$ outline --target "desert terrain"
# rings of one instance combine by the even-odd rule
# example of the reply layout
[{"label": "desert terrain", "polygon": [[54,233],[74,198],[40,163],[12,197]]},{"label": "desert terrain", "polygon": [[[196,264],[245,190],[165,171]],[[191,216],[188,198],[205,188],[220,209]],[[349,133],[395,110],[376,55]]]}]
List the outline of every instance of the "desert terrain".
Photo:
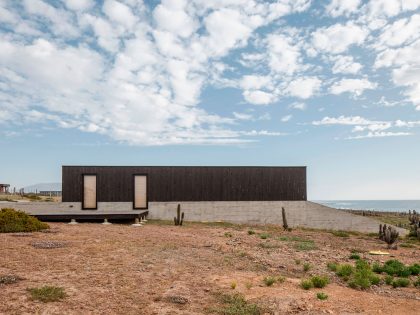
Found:
[{"label": "desert terrain", "polygon": [[[398,289],[382,283],[363,290],[352,288],[327,267],[328,263],[354,263],[350,256],[355,253],[371,263],[397,259],[406,264],[420,263],[420,252],[418,243],[405,243],[396,250],[389,250],[390,255],[378,256],[368,254],[372,250],[386,251],[386,245],[372,235],[337,233],[298,229],[287,231],[275,226],[260,227],[225,224],[187,223],[183,226],[173,226],[173,222],[152,221],[141,227],[134,227],[127,224],[102,225],[97,223],[84,223],[76,225],[61,223],[50,223],[51,229],[46,232],[0,234],[0,275],[14,275],[23,279],[13,284],[0,285],[0,314],[259,314],[339,314],[417,314],[420,307],[420,289],[412,285]],[[31,299],[27,289],[46,285],[62,286],[67,296],[61,301],[46,303]],[[259,308],[257,313],[234,312],[226,303],[226,296],[234,296],[241,293],[248,304]],[[330,282],[325,288],[305,290],[301,287],[301,280],[316,275],[327,275]],[[57,248],[40,248],[35,245],[46,243],[62,245]],[[268,277],[282,279],[269,286],[264,280]],[[326,300],[319,300],[316,295],[321,292],[329,296]]]}]

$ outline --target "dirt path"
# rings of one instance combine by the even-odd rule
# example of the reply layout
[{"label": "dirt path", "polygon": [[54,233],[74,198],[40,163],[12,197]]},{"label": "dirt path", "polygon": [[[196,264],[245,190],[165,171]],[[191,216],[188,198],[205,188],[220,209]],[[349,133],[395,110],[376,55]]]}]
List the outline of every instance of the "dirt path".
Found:
[{"label": "dirt path", "polygon": [[[35,233],[25,237],[8,234],[0,234],[0,274],[15,274],[25,279],[17,283],[0,287],[0,314],[204,314],[219,306],[217,294],[239,292],[245,295],[246,299],[264,307],[269,314],[416,314],[420,308],[420,290],[413,287],[396,289],[383,285],[363,291],[350,289],[325,267],[328,262],[352,262],[348,258],[351,251],[357,249],[367,260],[386,261],[389,257],[370,256],[365,252],[376,249],[384,249],[384,245],[375,239],[363,236],[338,237],[326,232],[316,232],[300,230],[285,232],[271,228],[267,232],[255,227],[256,235],[248,235],[248,227],[228,226],[209,226],[201,224],[189,224],[183,227],[149,224],[140,228],[123,225],[80,224],[75,226],[64,224],[50,224],[57,233]],[[64,287],[68,297],[61,302],[45,303],[32,301],[25,288],[53,285]],[[328,274],[333,282],[325,288],[306,291],[299,287],[300,279],[315,274]],[[402,248],[391,253],[404,263],[420,262],[420,250],[416,248]],[[68,245],[64,248],[46,249],[36,249],[30,243],[44,240],[64,242]],[[282,275],[286,277],[285,282],[266,287],[261,280],[269,275]],[[319,301],[315,294],[322,291],[329,295],[328,301]],[[303,272],[303,263],[311,263],[311,270]],[[257,233],[267,233],[267,239],[262,239]]]}]

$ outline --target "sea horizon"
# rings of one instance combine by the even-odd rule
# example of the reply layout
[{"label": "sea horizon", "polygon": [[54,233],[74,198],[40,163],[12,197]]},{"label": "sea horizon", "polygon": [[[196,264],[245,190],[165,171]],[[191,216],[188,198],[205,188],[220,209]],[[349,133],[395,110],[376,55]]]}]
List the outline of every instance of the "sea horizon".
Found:
[{"label": "sea horizon", "polygon": [[315,200],[313,201],[330,207],[339,209],[364,210],[380,211],[393,212],[408,212],[409,210],[413,210],[420,211],[420,200],[411,199],[399,200],[395,199],[391,200],[377,200],[371,199],[373,200]]}]

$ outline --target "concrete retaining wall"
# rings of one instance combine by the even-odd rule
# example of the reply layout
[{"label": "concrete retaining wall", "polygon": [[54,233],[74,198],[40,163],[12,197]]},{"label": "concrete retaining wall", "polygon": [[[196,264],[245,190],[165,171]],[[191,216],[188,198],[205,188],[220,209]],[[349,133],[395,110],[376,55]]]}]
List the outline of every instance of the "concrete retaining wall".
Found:
[{"label": "concrete retaining wall", "polygon": [[[179,203],[187,221],[200,221],[215,222],[220,221],[243,224],[282,224],[281,207],[286,209],[288,223],[291,228],[299,226],[311,228],[356,231],[368,233],[378,231],[379,224],[376,220],[366,217],[355,215],[308,201],[282,201],[248,202],[243,201],[233,202],[218,202],[149,202],[149,219],[173,220],[176,213],[176,208]],[[10,207],[24,211],[31,214],[85,214],[107,214],[111,213],[120,214],[132,214],[137,212],[132,209],[132,202],[116,202],[110,203],[98,202],[98,210],[81,210],[81,203],[66,202],[62,203],[42,202],[1,202],[0,207]],[[408,231],[398,228],[401,235],[405,235]]]}]

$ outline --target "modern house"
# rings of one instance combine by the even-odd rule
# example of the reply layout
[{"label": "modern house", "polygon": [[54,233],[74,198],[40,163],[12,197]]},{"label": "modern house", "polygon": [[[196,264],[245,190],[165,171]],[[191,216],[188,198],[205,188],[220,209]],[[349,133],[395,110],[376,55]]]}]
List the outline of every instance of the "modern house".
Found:
[{"label": "modern house", "polygon": [[192,202],[196,203],[205,202],[235,202],[258,201],[306,201],[307,197],[306,184],[306,167],[227,167],[205,166],[62,166],[62,203],[73,203],[74,210],[84,211],[88,210],[111,211],[134,211],[147,209],[151,211],[162,203],[173,202],[177,203]]}]

